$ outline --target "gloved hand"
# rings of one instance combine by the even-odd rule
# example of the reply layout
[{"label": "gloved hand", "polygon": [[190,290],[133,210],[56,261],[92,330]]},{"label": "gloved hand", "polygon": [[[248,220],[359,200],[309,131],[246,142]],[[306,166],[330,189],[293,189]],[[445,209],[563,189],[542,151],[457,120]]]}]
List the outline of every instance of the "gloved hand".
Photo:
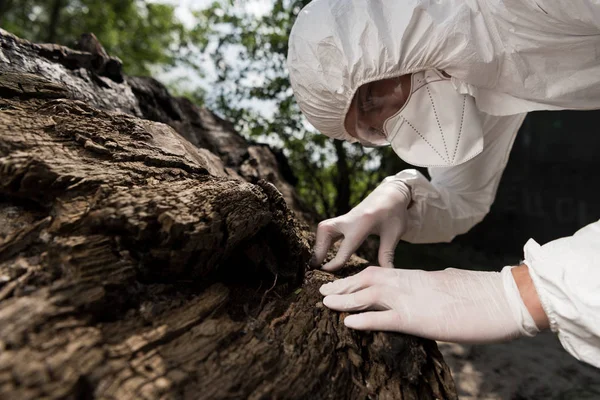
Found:
[{"label": "gloved hand", "polygon": [[539,331],[523,302],[511,271],[511,267],[506,267],[500,272],[479,272],[455,269],[431,272],[419,270],[407,270],[369,267],[358,274],[323,285],[320,290],[325,297],[323,301],[325,306],[338,311],[369,311],[345,317],[344,323],[347,327],[361,330],[396,331],[436,340],[459,342],[490,342],[512,339],[522,335],[533,336]]},{"label": "gloved hand", "polygon": [[371,234],[376,234],[380,236],[380,245],[378,255],[379,265],[385,267],[393,267],[394,252],[400,238],[406,229],[407,213],[407,208],[411,200],[410,190],[407,185],[393,176],[387,178],[367,197],[347,214],[321,222],[318,226],[313,258],[311,264],[316,267],[323,262],[331,245],[342,236],[343,240],[334,259],[325,264],[322,269],[330,271],[336,270],[343,266],[362,243]]}]

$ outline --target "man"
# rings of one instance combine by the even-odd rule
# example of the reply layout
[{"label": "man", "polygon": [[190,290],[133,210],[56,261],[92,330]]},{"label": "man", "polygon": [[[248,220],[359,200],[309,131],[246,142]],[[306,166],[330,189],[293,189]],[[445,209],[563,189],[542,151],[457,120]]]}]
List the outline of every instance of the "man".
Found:
[{"label": "man", "polygon": [[345,324],[353,329],[398,331],[444,341],[481,342],[508,340],[524,335],[531,336],[548,327],[557,333],[566,350],[581,360],[600,368],[600,220],[571,235],[540,246],[533,239],[525,244],[523,265],[506,267],[499,273],[449,269],[433,272],[392,269],[393,253],[399,239],[415,243],[447,242],[477,224],[489,211],[517,131],[529,110],[600,109],[600,2],[592,0],[420,0],[315,0],[301,11],[291,33],[288,60],[292,88],[303,113],[318,130],[331,137],[372,146],[390,144],[399,157],[412,164],[429,167],[431,181],[415,170],[406,170],[387,178],[350,213],[319,224],[313,262],[320,266],[333,242],[342,238],[336,257],[322,267],[331,272],[341,267],[371,232],[380,235],[379,267],[370,267],[358,274],[323,286],[324,304],[334,310],[358,312],[345,318]]}]

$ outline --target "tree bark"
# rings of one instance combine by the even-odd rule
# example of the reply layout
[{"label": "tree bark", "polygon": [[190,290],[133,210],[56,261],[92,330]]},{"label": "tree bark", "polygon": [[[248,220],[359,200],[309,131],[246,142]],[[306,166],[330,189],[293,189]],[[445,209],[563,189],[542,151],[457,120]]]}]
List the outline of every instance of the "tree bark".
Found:
[{"label": "tree bark", "polygon": [[[319,285],[336,278],[329,273],[306,270],[312,236],[308,231],[308,209],[300,207],[291,185],[282,179],[275,157],[267,147],[248,143],[212,114],[171,96],[156,81],[128,78],[122,83],[74,66],[73,58],[85,64],[87,55],[63,48],[33,45],[0,30],[0,61],[0,91],[0,398],[201,399],[249,398],[314,399],[336,398],[427,399],[457,399],[451,376],[434,342],[398,334],[362,333],[345,329],[342,315],[322,306]],[[366,263],[354,257],[348,272],[354,272]]]}]

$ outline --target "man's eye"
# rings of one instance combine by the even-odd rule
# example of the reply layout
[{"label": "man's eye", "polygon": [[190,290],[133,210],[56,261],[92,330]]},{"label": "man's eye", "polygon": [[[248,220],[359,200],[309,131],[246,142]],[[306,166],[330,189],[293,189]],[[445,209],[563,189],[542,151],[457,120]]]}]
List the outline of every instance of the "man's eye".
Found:
[{"label": "man's eye", "polygon": [[361,104],[361,109],[363,112],[367,112],[372,111],[376,108],[376,103],[374,99],[372,98],[371,91],[370,89],[367,89],[365,96]]}]

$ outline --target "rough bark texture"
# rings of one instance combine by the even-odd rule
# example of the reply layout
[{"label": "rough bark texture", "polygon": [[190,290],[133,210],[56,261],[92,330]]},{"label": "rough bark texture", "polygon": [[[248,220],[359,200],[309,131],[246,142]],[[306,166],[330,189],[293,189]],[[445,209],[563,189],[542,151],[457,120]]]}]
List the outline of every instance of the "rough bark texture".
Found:
[{"label": "rough bark texture", "polygon": [[[401,335],[350,331],[343,326],[343,316],[322,306],[317,287],[335,277],[321,271],[305,271],[311,238],[306,225],[315,219],[297,198],[269,147],[249,143],[213,114],[184,100],[171,98],[164,87],[152,79],[122,77],[118,60],[110,59],[99,65],[93,54],[52,45],[33,45],[0,30],[0,398],[91,398],[114,399],[202,398],[301,399],[307,398],[456,399],[451,376],[434,342]],[[365,265],[360,259],[354,258],[354,272]]]}]

